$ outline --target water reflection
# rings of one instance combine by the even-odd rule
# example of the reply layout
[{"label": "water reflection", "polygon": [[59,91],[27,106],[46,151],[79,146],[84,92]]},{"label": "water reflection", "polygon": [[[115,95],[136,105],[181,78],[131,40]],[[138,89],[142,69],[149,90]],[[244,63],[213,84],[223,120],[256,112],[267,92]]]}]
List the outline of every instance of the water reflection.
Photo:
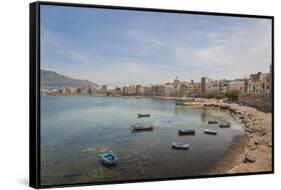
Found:
[{"label": "water reflection", "polygon": [[[41,172],[41,184],[51,184],[78,183],[121,180],[159,178],[200,175],[205,172],[217,162],[230,144],[234,136],[243,135],[240,124],[227,114],[219,109],[205,108],[193,108],[179,107],[172,101],[164,101],[144,98],[140,99],[120,97],[98,97],[77,96],[73,97],[42,97],[41,126]],[[112,168],[104,167],[100,160],[99,154],[105,151],[113,151],[120,159],[118,165]],[[141,122],[155,125],[154,131],[132,132],[130,125]],[[171,142],[180,142],[190,144],[190,149],[186,151],[174,151],[171,147]],[[216,125],[208,125],[207,120],[216,119],[220,121],[226,121],[231,123],[231,127],[227,129],[220,128]],[[188,136],[180,136],[177,131],[182,128],[192,128],[196,129],[196,135]],[[205,135],[204,128],[216,129],[219,133],[215,136]],[[152,117],[137,118],[137,113],[150,113]]]}]

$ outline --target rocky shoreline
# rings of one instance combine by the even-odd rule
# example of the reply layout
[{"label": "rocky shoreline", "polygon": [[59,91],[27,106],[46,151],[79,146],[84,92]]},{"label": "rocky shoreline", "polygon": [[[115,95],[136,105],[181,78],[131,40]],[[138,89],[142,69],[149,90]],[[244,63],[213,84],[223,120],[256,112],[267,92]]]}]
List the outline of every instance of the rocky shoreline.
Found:
[{"label": "rocky shoreline", "polygon": [[222,109],[227,112],[242,123],[245,132],[245,136],[241,137],[237,137],[234,139],[232,144],[222,157],[220,162],[210,170],[208,174],[228,174],[237,173],[260,172],[268,172],[272,171],[272,113],[266,113],[258,110],[254,108],[238,104],[239,103],[225,103],[221,100],[200,98],[185,99],[181,98],[165,97],[153,97],[155,98],[169,100],[175,100],[178,106],[199,107],[214,107]]}]

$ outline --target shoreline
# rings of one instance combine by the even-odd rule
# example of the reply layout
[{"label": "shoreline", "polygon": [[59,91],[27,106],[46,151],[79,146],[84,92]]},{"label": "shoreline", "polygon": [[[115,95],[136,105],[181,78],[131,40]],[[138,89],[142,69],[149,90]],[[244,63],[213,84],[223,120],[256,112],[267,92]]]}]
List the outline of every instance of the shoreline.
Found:
[{"label": "shoreline", "polygon": [[[273,170],[272,165],[272,113],[267,113],[260,111],[255,108],[247,106],[240,105],[237,103],[225,103],[221,100],[200,98],[193,98],[189,100],[182,99],[183,103],[179,105],[190,107],[196,106],[197,107],[216,107],[224,110],[236,119],[242,123],[242,126],[246,135],[234,137],[233,141],[229,148],[225,152],[218,163],[210,169],[207,173],[208,175],[223,174],[245,173],[254,172],[269,172]],[[175,100],[181,100],[179,99],[169,98]]]}]

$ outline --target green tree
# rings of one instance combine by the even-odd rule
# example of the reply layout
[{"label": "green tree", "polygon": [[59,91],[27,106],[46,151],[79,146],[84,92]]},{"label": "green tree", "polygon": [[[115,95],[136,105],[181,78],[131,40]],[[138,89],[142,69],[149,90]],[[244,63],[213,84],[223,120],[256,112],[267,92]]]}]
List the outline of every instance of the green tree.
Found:
[{"label": "green tree", "polygon": [[227,90],[226,97],[229,98],[230,100],[237,101],[238,99],[238,95],[239,97],[240,90],[229,90],[228,92]]},{"label": "green tree", "polygon": [[213,93],[208,93],[206,96],[206,98],[211,99],[211,98],[215,98],[215,94]]}]

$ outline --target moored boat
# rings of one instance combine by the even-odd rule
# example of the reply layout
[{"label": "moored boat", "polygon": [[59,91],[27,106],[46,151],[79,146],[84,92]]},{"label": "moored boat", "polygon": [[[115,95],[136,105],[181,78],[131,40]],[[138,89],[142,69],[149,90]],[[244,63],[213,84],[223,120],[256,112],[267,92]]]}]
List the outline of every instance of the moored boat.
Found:
[{"label": "moored boat", "polygon": [[150,117],[152,115],[150,114],[145,114],[147,113],[143,114],[139,113],[138,114],[137,113],[138,117]]},{"label": "moored boat", "polygon": [[204,133],[208,134],[212,134],[216,135],[217,133],[217,131],[208,129],[206,129],[205,128]]},{"label": "moored boat", "polygon": [[137,131],[146,130],[153,130],[153,125],[147,124],[133,124],[135,125],[131,125],[131,127],[132,129]]},{"label": "moored boat", "polygon": [[218,120],[210,120],[209,119],[208,124],[218,124]]},{"label": "moored boat", "polygon": [[190,145],[188,144],[174,142],[172,144],[172,148],[179,149],[188,149]]},{"label": "moored boat", "polygon": [[222,128],[229,128],[230,127],[230,123],[221,123],[220,126]]},{"label": "moored boat", "polygon": [[102,154],[101,153],[101,158],[104,164],[112,166],[113,165],[117,164],[117,163],[119,159],[119,158],[112,153],[110,152],[106,152]]},{"label": "moored boat", "polygon": [[195,130],[193,129],[178,129],[178,134],[181,135],[194,135],[195,134]]}]

